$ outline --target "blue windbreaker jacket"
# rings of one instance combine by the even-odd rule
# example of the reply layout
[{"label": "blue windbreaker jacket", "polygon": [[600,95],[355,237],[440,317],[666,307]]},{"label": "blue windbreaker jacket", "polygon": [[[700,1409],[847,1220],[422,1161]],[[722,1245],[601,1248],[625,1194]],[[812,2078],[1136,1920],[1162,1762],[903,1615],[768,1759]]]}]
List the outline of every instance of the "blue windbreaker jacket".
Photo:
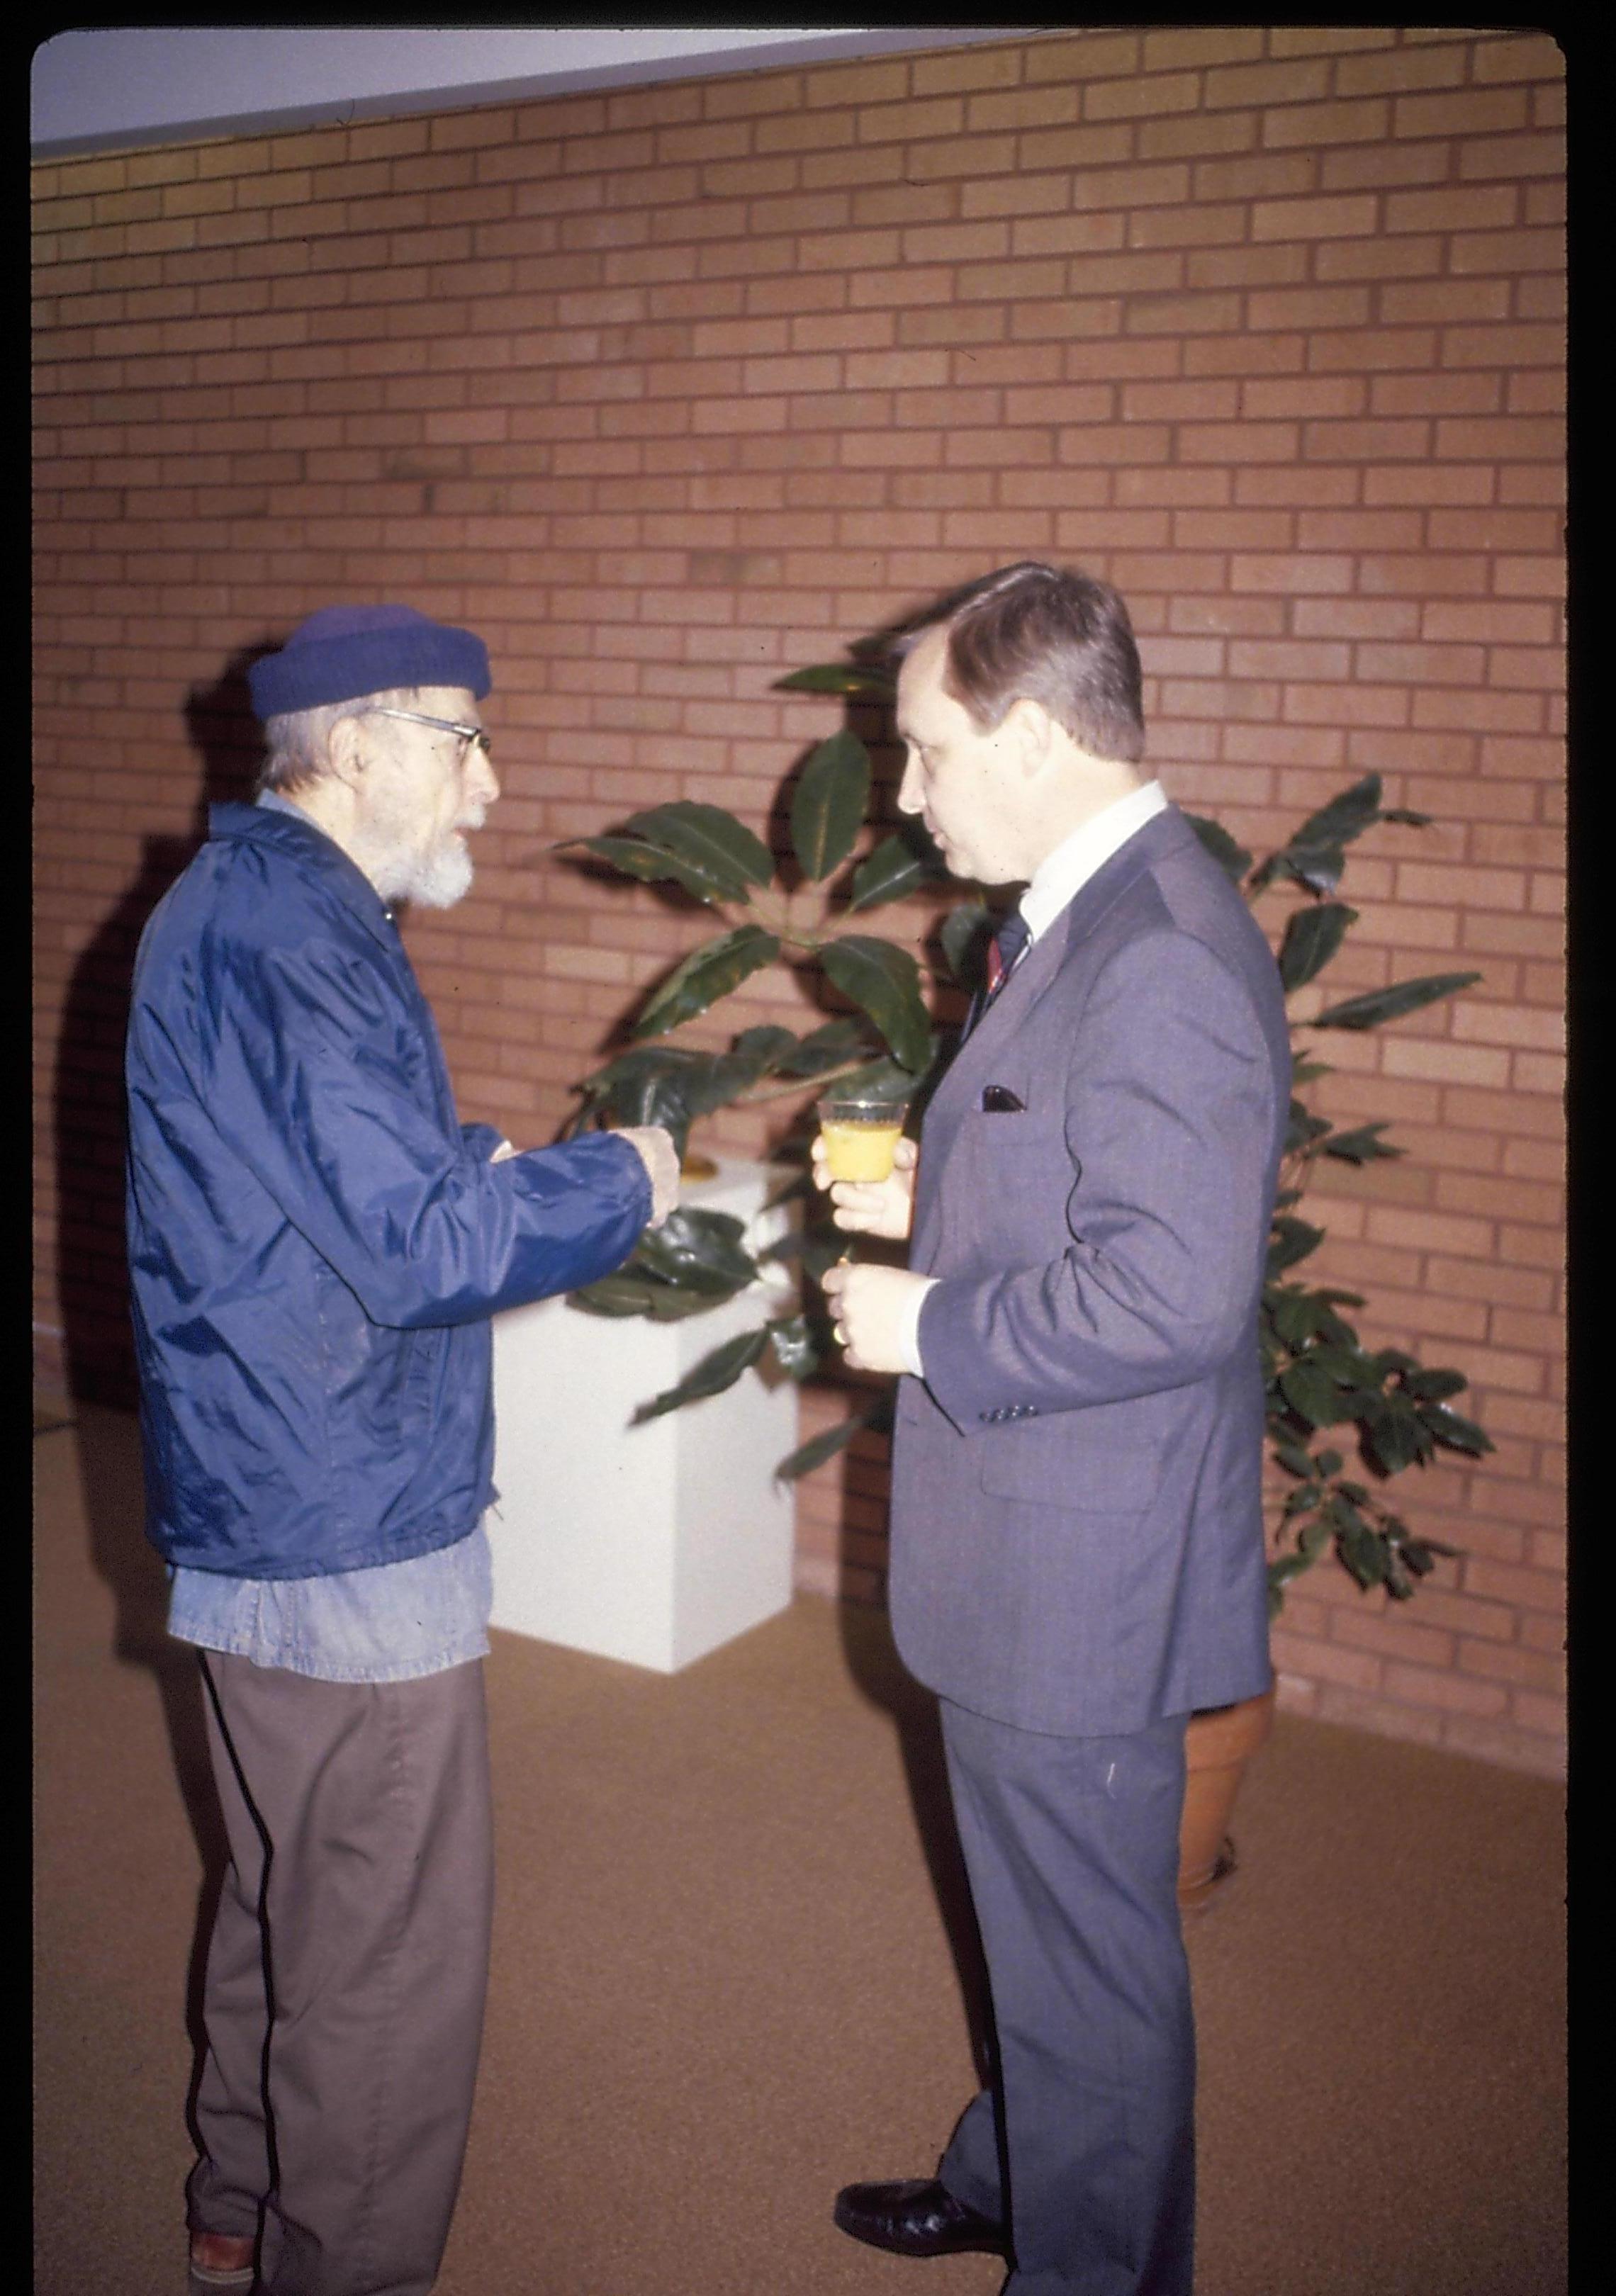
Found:
[{"label": "blue windbreaker jacket", "polygon": [[151,1538],[169,1562],[251,1578],[308,1577],[391,1562],[451,1544],[470,1532],[492,1497],[491,1313],[595,1280],[627,1257],[652,1209],[648,1176],[629,1143],[599,1135],[490,1163],[494,1128],[459,1126],[437,1029],[393,922],[360,870],[314,824],[267,808],[214,807],[209,839],[148,921],[137,959],[126,1063],[128,1100],[127,1230]]}]

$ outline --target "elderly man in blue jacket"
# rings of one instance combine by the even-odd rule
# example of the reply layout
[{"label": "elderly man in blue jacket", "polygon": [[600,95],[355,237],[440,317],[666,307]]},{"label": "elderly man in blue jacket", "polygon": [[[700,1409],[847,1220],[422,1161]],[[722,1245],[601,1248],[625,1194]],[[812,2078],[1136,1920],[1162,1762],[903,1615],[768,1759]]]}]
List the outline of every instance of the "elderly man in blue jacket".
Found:
[{"label": "elderly man in blue jacket", "polygon": [[137,963],[127,1054],[129,1128],[127,1225],[151,1537],[171,1567],[170,1633],[199,1647],[212,1763],[231,1850],[206,1961],[205,2049],[194,2112],[202,2152],[187,2187],[191,2289],[299,2296],[416,2296],[434,2284],[461,2174],[482,2023],[491,1906],[491,1830],[481,1664],[490,1604],[491,1314],[590,1282],[618,1266],[677,1197],[677,1163],[667,1133],[646,1128],[519,1153],[490,1127],[460,1125],[439,1038],[394,921],[397,903],[452,906],[472,880],[465,839],[499,793],[477,706],[492,684],[483,642],[401,606],[325,608],[249,673],[268,750],[256,805],[214,808],[209,840],[149,921]]}]

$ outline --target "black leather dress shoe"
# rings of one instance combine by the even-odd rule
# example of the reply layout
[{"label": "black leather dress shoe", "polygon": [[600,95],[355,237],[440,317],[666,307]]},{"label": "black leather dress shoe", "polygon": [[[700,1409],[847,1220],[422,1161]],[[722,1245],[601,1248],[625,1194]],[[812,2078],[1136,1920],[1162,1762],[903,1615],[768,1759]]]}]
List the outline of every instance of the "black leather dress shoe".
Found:
[{"label": "black leather dress shoe", "polygon": [[841,2189],[835,2201],[834,2220],[841,2229],[865,2243],[898,2254],[924,2258],[973,2251],[1006,2258],[1009,2243],[1004,2227],[955,2199],[939,2180],[911,2179],[893,2182],[857,2184]]}]

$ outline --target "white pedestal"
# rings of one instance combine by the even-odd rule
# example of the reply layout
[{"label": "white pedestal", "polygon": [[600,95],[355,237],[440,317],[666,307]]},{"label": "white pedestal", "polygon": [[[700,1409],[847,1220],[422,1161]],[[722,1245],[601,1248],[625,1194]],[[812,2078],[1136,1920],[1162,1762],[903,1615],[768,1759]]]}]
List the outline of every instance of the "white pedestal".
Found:
[{"label": "white pedestal", "polygon": [[[786,1286],[756,1287],[710,1313],[669,1324],[591,1316],[557,1298],[497,1316],[493,1322],[496,1503],[488,1517],[494,1567],[493,1626],[670,1673],[787,1607],[792,1595],[794,1505],[791,1487],[775,1481],[774,1469],[798,1442],[796,1389],[767,1358],[729,1390],[634,1427],[633,1410],[674,1385],[721,1342],[795,1305],[795,1293]],[[757,1163],[723,1161],[717,1179],[685,1187],[685,1202],[745,1218],[751,1249],[783,1230],[785,1212],[762,1212],[766,1193],[783,1175]]]}]

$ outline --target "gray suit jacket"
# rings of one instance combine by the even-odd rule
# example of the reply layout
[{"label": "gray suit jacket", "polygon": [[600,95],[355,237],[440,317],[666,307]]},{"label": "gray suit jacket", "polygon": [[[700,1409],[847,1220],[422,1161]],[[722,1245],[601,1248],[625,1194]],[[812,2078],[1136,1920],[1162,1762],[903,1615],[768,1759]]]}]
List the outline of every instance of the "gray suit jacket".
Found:
[{"label": "gray suit jacket", "polygon": [[[1276,963],[1244,901],[1170,806],[1113,854],[1031,949],[964,1043],[933,1097],[923,1128],[911,1266],[938,1278],[919,1322],[925,1380],[900,1380],[895,1427],[890,1598],[896,1641],[917,1678],[963,1707],[1029,1730],[1075,1735],[1122,1734],[1162,1717],[1254,1695],[1269,1683],[1260,1496],[1264,1407],[1255,1322],[1290,1087],[1290,1045]],[[1008,1086],[1025,1111],[985,1112],[983,1089]]]}]

